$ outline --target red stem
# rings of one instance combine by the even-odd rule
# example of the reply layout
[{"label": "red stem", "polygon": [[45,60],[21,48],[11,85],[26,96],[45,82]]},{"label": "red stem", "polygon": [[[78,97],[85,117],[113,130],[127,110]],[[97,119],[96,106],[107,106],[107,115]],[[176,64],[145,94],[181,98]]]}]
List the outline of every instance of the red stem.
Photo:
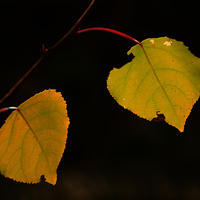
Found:
[{"label": "red stem", "polygon": [[140,45],[141,46],[143,45],[138,41],[132,37],[128,35],[118,31],[112,29],[99,27],[92,27],[94,28],[89,28],[81,30],[79,30],[75,33],[78,34],[90,31],[104,31],[112,33],[120,36],[130,40],[131,41],[132,41]]},{"label": "red stem", "polygon": [[0,113],[3,112],[10,110],[20,110],[16,107],[8,107],[0,109]]}]

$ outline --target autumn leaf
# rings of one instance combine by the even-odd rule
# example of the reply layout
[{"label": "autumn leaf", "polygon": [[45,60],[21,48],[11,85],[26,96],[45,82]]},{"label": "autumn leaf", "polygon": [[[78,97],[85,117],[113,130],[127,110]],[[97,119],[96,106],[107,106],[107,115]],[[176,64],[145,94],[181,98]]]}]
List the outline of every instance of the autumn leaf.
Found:
[{"label": "autumn leaf", "polygon": [[141,117],[146,119],[151,120],[162,114],[166,122],[183,132],[186,119],[189,115],[194,104],[198,100],[200,93],[200,59],[194,56],[183,43],[166,37],[159,38],[150,38],[143,41],[141,45],[136,45],[129,50],[127,54],[132,54],[135,56],[133,60],[119,69],[114,68],[110,73],[107,82],[107,86],[110,93],[120,105]]},{"label": "autumn leaf", "polygon": [[38,183],[43,174],[47,181],[55,186],[57,179],[57,175],[56,171],[64,151],[66,141],[69,122],[69,118],[67,117],[66,104],[60,93],[59,93],[54,90],[46,90],[37,94],[23,103],[17,108],[20,110],[13,111],[0,130],[0,172],[6,177],[25,183]]}]

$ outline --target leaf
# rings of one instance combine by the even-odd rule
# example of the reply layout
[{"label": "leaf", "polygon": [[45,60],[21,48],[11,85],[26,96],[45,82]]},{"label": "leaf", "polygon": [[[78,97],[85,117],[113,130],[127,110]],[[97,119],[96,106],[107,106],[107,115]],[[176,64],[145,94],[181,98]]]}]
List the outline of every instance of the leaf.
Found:
[{"label": "leaf", "polygon": [[69,122],[69,118],[67,117],[66,104],[60,93],[59,93],[54,90],[46,90],[37,94],[23,103],[18,107],[19,111],[12,112],[0,130],[0,171],[5,176],[24,183],[38,183],[42,175],[45,175],[46,181],[54,185],[56,184],[57,178],[56,170],[63,154],[65,147]]},{"label": "leaf", "polygon": [[158,114],[163,114],[167,123],[175,127],[180,131],[183,132],[186,119],[187,119],[194,104],[198,100],[200,93],[200,59],[194,56],[183,43],[166,37],[162,37],[160,38],[150,38],[143,41],[141,45],[136,45],[129,50],[127,54],[132,54],[135,56],[133,60],[119,69],[114,68],[110,73],[107,82],[107,86],[110,93],[120,105],[141,117],[150,120],[156,118]]}]

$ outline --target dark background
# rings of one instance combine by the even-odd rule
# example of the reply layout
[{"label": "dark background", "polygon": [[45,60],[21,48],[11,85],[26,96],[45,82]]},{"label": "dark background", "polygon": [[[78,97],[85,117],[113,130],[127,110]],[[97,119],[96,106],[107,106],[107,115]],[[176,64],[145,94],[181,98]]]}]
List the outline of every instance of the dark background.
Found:
[{"label": "dark background", "polygon": [[[139,199],[188,199],[192,200],[200,199],[200,135],[199,120],[200,102],[196,103],[186,123],[185,132],[181,133],[174,128],[164,123],[149,122],[120,107],[110,95],[106,87],[106,80],[110,71],[115,67],[119,68],[131,60],[131,56],[125,54],[134,44],[130,41],[115,35],[104,32],[89,32],[72,37],[68,40],[29,76],[17,90],[0,107],[17,106],[35,94],[49,88],[54,89],[61,92],[67,103],[70,121],[69,132],[65,152],[58,168],[58,179],[55,187],[43,181],[38,184],[30,185],[16,182],[0,175],[0,199],[33,200],[61,199],[76,200],[109,199],[120,200]],[[55,44],[74,24],[88,6],[91,1],[83,0],[70,1],[56,0],[32,0],[26,1],[0,1],[0,46],[1,50],[0,59],[0,99],[4,96],[7,92],[37,60],[42,54],[42,44],[49,47]],[[79,28],[98,27],[96,26],[111,28],[121,31],[141,41],[147,38],[166,36],[184,42],[190,49],[193,54],[200,57],[200,51],[198,9],[199,5],[183,1],[181,5],[174,2],[147,2],[127,0],[98,0],[82,22]],[[9,113],[0,113],[0,124],[3,124]]]}]

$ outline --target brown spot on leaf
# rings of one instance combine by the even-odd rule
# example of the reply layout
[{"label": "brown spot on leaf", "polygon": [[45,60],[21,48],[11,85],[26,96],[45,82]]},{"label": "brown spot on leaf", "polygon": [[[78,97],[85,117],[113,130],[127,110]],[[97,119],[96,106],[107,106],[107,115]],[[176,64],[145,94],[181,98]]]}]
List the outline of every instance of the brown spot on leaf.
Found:
[{"label": "brown spot on leaf", "polygon": [[151,121],[157,122],[161,122],[165,121],[165,117],[164,114],[159,114],[159,112],[156,112],[157,116],[158,117],[153,118]]}]

